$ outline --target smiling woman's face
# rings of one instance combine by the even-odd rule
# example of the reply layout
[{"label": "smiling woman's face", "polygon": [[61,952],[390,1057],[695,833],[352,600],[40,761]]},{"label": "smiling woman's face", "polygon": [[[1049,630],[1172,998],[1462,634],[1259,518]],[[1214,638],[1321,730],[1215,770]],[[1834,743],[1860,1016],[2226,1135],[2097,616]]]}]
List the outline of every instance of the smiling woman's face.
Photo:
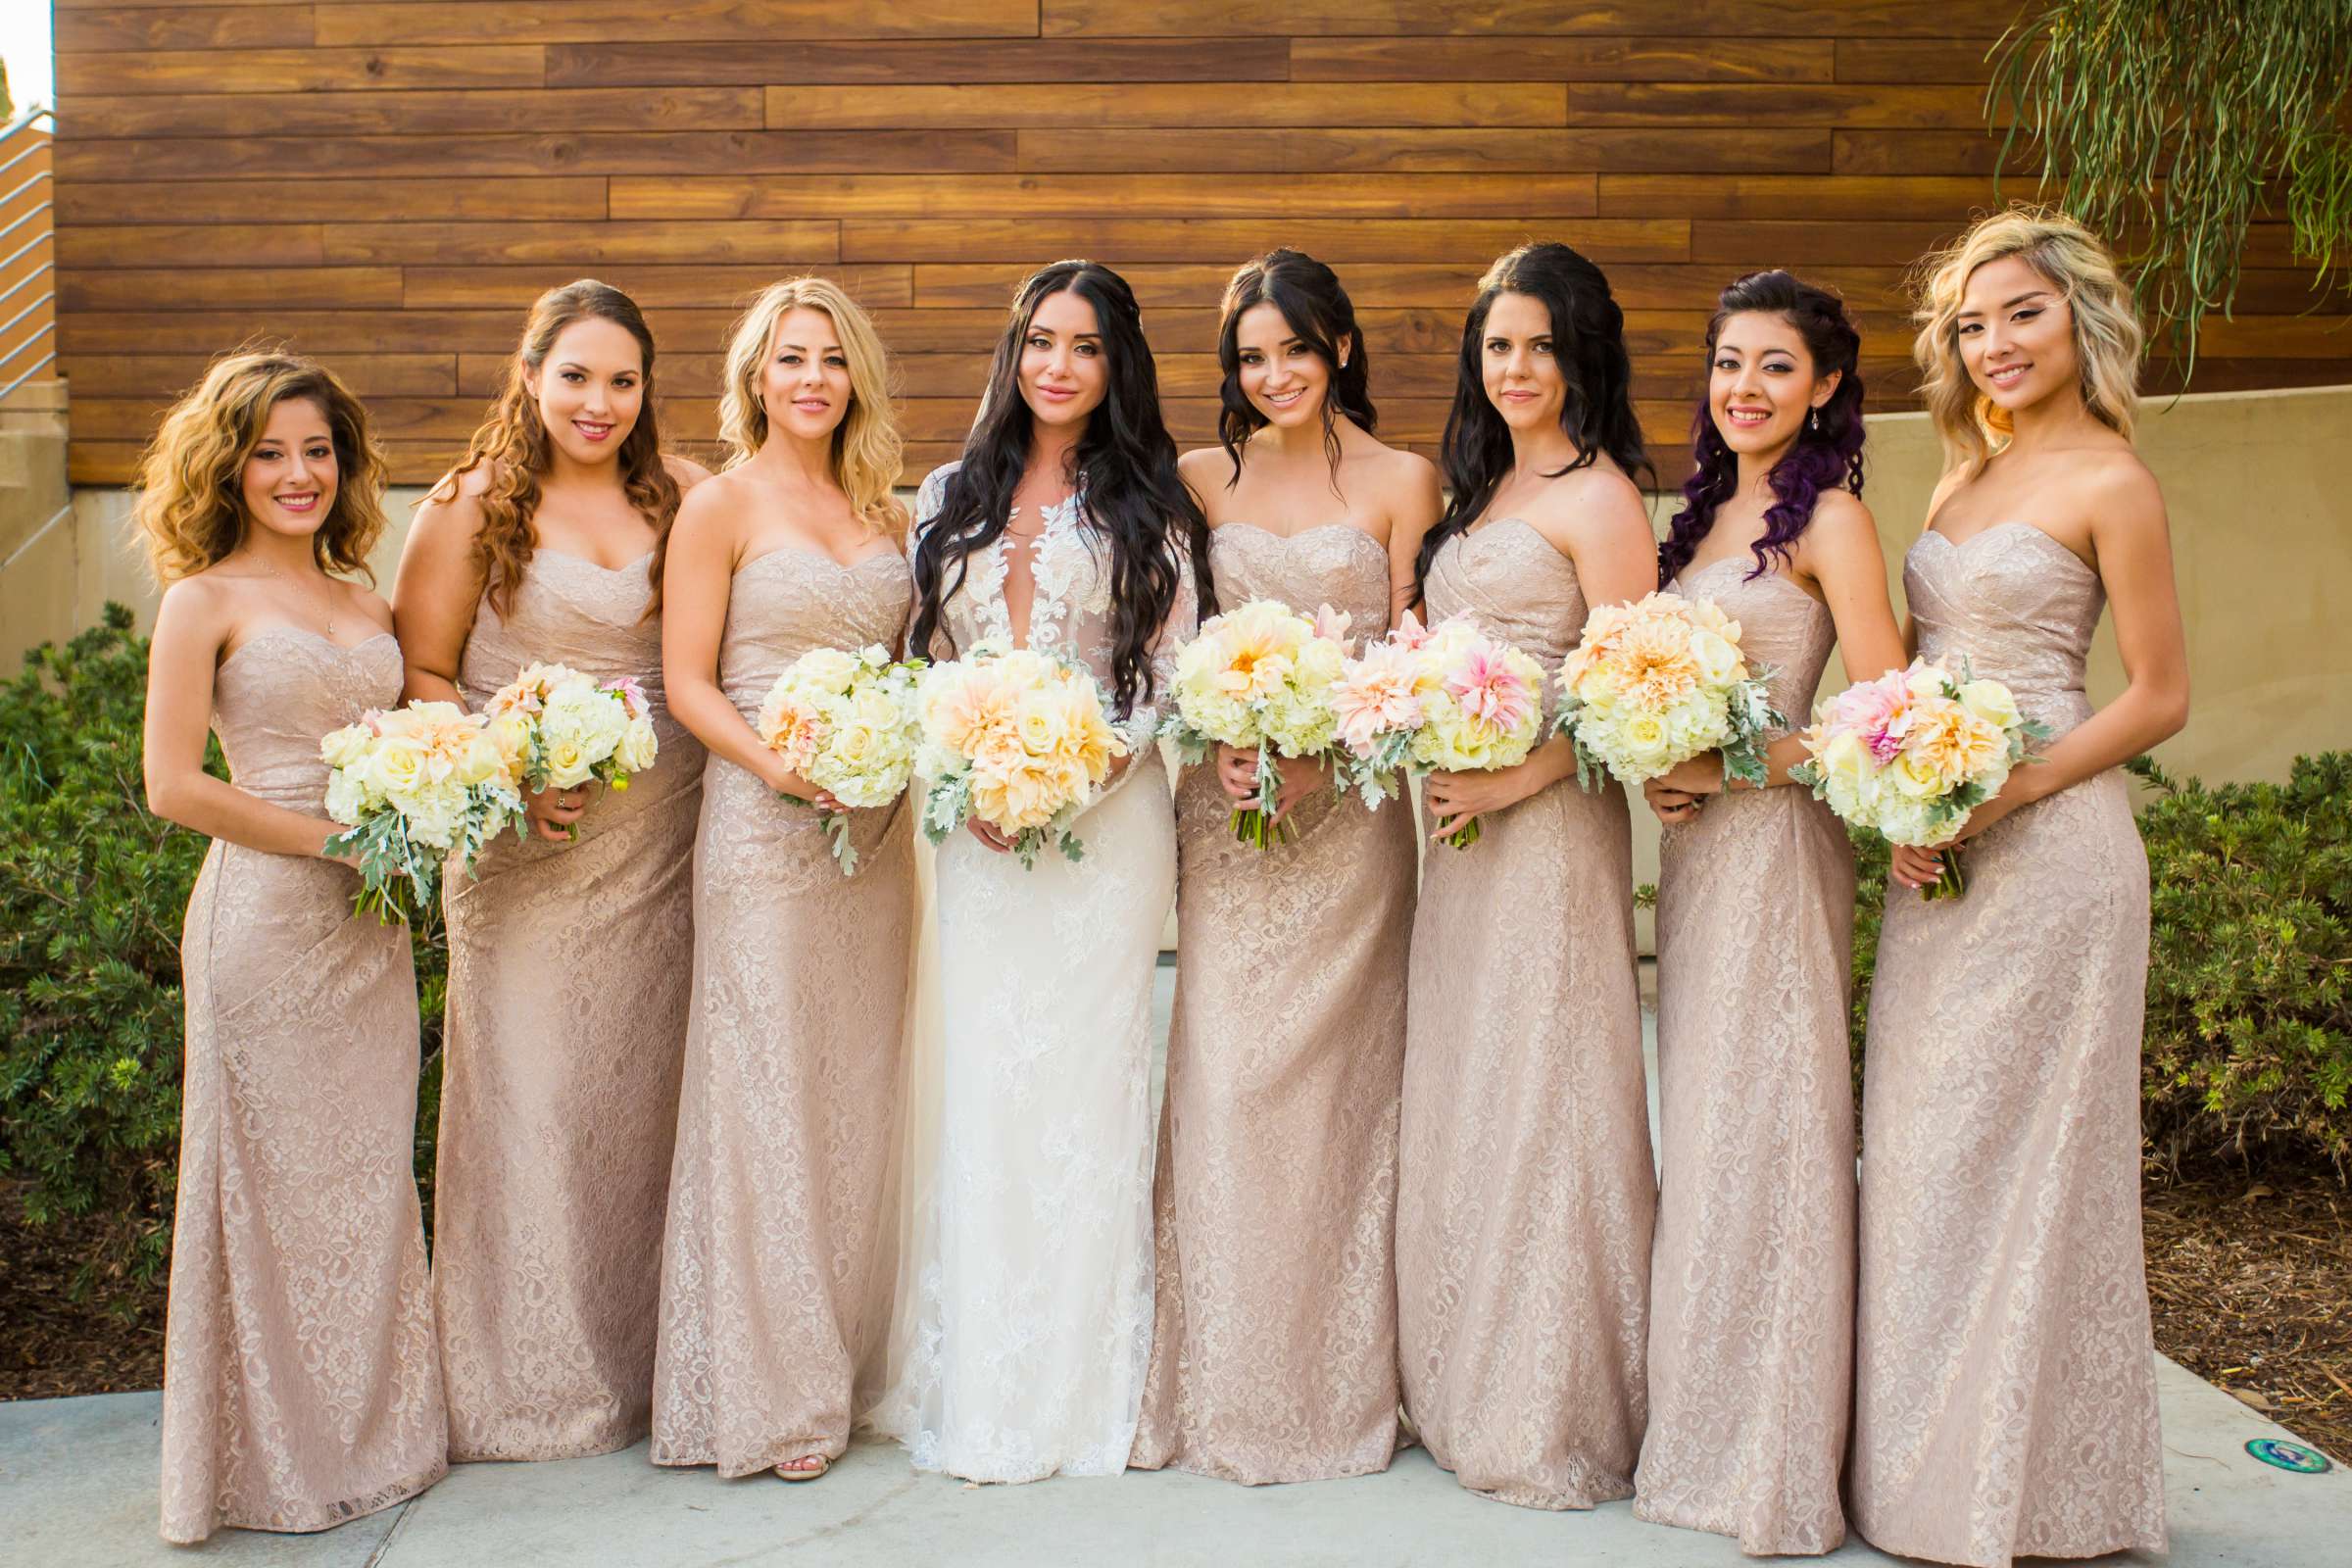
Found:
[{"label": "smiling woman's face", "polygon": [[1719,332],[1709,369],[1709,410],[1716,431],[1735,454],[1770,454],[1796,441],[1811,411],[1829,401],[1840,378],[1838,371],[1819,378],[1803,337],[1787,316],[1775,311],[1746,311],[1728,317]]},{"label": "smiling woman's face", "polygon": [[334,508],[339,478],[338,463],[326,412],[310,397],[288,397],[272,405],[259,441],[246,459],[240,476],[240,494],[247,517],[255,524],[278,534],[304,538],[316,533]]},{"label": "smiling woman's face", "polygon": [[796,306],[779,318],[760,378],[760,392],[770,428],[808,441],[828,439],[848,413],[852,398],[851,371],[836,323],[828,313],[808,306]]},{"label": "smiling woman's face", "polygon": [[540,417],[556,447],[573,461],[589,466],[613,461],[642,412],[645,380],[643,356],[636,338],[621,325],[599,317],[571,322],[557,335],[540,368],[526,376],[526,385],[536,402]]},{"label": "smiling woman's face", "polygon": [[1513,431],[1526,432],[1559,424],[1565,398],[1565,382],[1554,355],[1553,324],[1548,307],[1540,298],[1506,291],[1495,298],[1487,316],[1482,340],[1482,368],[1485,393]]},{"label": "smiling woman's face", "polygon": [[1082,425],[1107,394],[1108,369],[1100,322],[1094,306],[1074,289],[1062,289],[1039,301],[1025,333],[1018,370],[1019,389],[1037,423],[1048,426]]},{"label": "smiling woman's face", "polygon": [[1984,264],[1968,276],[1955,325],[1959,353],[1973,383],[1995,405],[2013,413],[2079,384],[2080,368],[2071,307],[2061,291],[2022,258],[2011,256]]}]

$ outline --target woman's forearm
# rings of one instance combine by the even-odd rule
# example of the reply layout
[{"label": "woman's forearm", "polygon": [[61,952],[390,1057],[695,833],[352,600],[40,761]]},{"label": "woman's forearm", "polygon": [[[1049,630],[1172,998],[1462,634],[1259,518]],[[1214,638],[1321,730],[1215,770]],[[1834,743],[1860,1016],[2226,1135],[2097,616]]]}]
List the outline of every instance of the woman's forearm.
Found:
[{"label": "woman's forearm", "polygon": [[720,687],[708,678],[691,677],[681,682],[665,674],[665,701],[670,713],[711,753],[765,780],[776,759]]},{"label": "woman's forearm", "polygon": [[205,771],[178,772],[149,781],[148,804],[154,813],[197,833],[268,854],[318,858],[325,840],[344,829],[322,815],[314,816],[261,799]]},{"label": "woman's forearm", "polygon": [[2060,792],[2147,752],[2179,732],[2187,717],[2186,695],[2152,691],[2133,685],[2062,737],[2040,749],[2038,760],[2016,771],[2028,800],[2038,800]]}]

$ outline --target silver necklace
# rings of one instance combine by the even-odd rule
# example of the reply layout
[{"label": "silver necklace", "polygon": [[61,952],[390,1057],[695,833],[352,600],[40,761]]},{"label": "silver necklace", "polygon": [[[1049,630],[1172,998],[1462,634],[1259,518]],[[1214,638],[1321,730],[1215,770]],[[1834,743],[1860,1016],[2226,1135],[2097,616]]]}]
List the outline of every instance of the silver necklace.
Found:
[{"label": "silver necklace", "polygon": [[[319,601],[321,617],[324,622],[323,636],[330,642],[334,640],[334,621],[330,589]],[[261,564],[270,575],[291,585],[292,579],[281,573],[274,564],[265,560]]]}]

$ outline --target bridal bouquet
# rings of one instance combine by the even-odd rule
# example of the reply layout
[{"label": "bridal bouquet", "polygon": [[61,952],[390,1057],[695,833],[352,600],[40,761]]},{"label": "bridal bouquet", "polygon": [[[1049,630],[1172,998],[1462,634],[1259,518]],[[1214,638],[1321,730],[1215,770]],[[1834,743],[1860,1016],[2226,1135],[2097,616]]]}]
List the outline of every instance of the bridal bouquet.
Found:
[{"label": "bridal bouquet", "polygon": [[1574,739],[1580,784],[1596,789],[1603,773],[1636,787],[1709,750],[1722,752],[1727,778],[1741,778],[1760,788],[1768,781],[1764,735],[1787,720],[1772,708],[1762,668],[1750,669],[1740,648],[1740,626],[1711,602],[1656,590],[1635,604],[1602,606],[1590,612],[1580,645],[1568,655],[1558,677],[1562,700],[1559,730]]},{"label": "bridal bouquet", "polygon": [[1024,867],[1033,867],[1039,851],[1052,844],[1070,861],[1083,859],[1084,844],[1069,828],[1107,780],[1113,760],[1128,754],[1128,744],[1106,717],[1100,689],[1086,668],[1052,655],[988,641],[956,660],[934,664],[920,677],[918,688],[922,744],[917,769],[932,780],[922,812],[923,829],[935,845],[974,815],[1010,837]]},{"label": "bridal bouquet", "polygon": [[484,710],[494,722],[513,721],[521,737],[522,782],[535,792],[551,788],[567,791],[593,779],[624,792],[632,774],[652,768],[658,757],[658,745],[650,704],[635,678],[625,677],[601,683],[564,665],[533,662],[490,699]]},{"label": "bridal bouquet", "polygon": [[[755,727],[762,743],[778,754],[787,769],[853,808],[887,806],[906,789],[921,729],[915,704],[915,679],[922,662],[895,662],[888,648],[874,643],[854,652],[822,647],[804,654],[779,675],[762,702]],[[847,813],[826,811],[817,818],[845,876],[855,873],[858,860]],[[810,806],[810,801],[787,794],[792,805]]]},{"label": "bridal bouquet", "polygon": [[444,861],[454,856],[468,872],[481,849],[511,820],[521,833],[522,804],[516,788],[521,762],[521,732],[447,702],[416,702],[403,709],[368,711],[359,721],[323,736],[319,754],[330,769],[323,803],[328,816],[346,828],[325,842],[329,855],[356,855],[363,882],[354,912],[372,910],[385,922],[398,919],[419,926],[430,910]]},{"label": "bridal bouquet", "polygon": [[[1964,660],[1957,678],[1939,662],[1923,660],[1817,703],[1813,724],[1801,734],[1810,758],[1790,772],[1848,824],[1874,829],[1892,843],[1923,848],[1943,843],[1959,831],[1974,808],[1999,791],[2016,765],[2030,760],[2029,742],[2048,738],[2048,726],[2023,716],[2010,690],[1999,681],[1973,678]],[[1926,898],[1958,897],[1966,888],[1956,854],[1945,853],[1937,881],[1923,891]]]},{"label": "bridal bouquet", "polygon": [[[1496,770],[1524,761],[1542,735],[1544,669],[1534,658],[1482,632],[1468,616],[1457,616],[1425,628],[1408,612],[1396,629],[1347,663],[1333,693],[1337,736],[1347,752],[1343,774],[1372,808],[1397,790],[1396,775],[1400,768],[1416,772]],[[1454,848],[1467,848],[1482,835],[1476,819],[1445,840]]]},{"label": "bridal bouquet", "polygon": [[1231,827],[1237,838],[1261,850],[1291,838],[1289,823],[1272,823],[1282,781],[1277,759],[1324,759],[1337,745],[1337,717],[1331,698],[1345,668],[1348,617],[1324,606],[1311,620],[1274,600],[1254,600],[1209,619],[1178,654],[1174,681],[1175,713],[1163,726],[1185,763],[1200,762],[1214,744],[1257,750],[1256,797],[1232,812]]}]

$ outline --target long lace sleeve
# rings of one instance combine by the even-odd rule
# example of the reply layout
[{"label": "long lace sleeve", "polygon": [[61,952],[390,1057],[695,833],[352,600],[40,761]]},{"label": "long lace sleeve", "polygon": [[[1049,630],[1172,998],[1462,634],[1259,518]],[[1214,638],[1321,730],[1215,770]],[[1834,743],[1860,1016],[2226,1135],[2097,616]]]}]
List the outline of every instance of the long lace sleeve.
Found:
[{"label": "long lace sleeve", "polygon": [[1180,556],[1177,599],[1151,651],[1152,693],[1139,701],[1131,719],[1131,735],[1146,738],[1156,733],[1162,715],[1171,702],[1177,657],[1182,648],[1198,634],[1199,626],[1197,584],[1189,558]]}]

